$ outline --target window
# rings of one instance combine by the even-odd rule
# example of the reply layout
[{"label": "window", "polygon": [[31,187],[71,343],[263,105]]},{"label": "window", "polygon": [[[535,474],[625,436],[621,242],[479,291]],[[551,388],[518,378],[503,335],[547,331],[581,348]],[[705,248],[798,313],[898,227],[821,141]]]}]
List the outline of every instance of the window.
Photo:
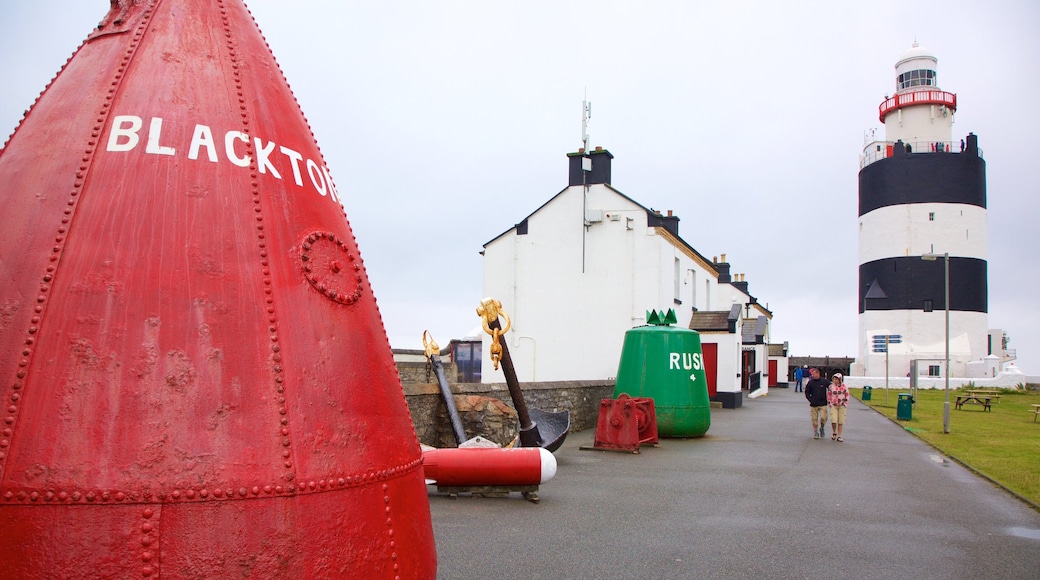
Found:
[{"label": "window", "polygon": [[481,382],[481,342],[458,342],[453,344],[454,348],[454,353],[453,357],[456,364],[457,372],[457,381],[467,383],[477,383]]},{"label": "window", "polygon": [[691,307],[696,308],[697,286],[697,274],[695,270],[691,269],[688,272],[690,277],[689,282],[691,290]]},{"label": "window", "polygon": [[940,365],[929,365],[928,370],[928,377],[937,377],[941,376],[940,373],[940,369],[941,369]]},{"label": "window", "polygon": [[673,299],[676,304],[681,304],[680,286],[681,268],[680,259],[676,256],[674,259],[674,269],[673,276],[674,282],[673,287]]},{"label": "window", "polygon": [[929,212],[928,217],[929,221],[935,221],[935,212]]},{"label": "window", "polygon": [[898,89],[904,89],[919,86],[937,86],[937,78],[936,71],[925,69],[919,69],[900,74],[897,78],[897,85]]},{"label": "window", "polygon": [[933,300],[931,299],[925,299],[923,304],[923,308],[924,312],[932,312],[933,310]]}]

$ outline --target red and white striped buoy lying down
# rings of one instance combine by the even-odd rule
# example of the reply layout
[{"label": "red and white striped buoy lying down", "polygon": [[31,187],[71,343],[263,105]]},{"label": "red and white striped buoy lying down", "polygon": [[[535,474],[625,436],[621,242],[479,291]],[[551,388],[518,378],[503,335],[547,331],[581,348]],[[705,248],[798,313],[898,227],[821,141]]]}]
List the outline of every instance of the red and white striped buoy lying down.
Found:
[{"label": "red and white striped buoy lying down", "polygon": [[538,485],[550,480],[556,475],[557,463],[552,453],[542,447],[510,448],[424,448],[422,453],[424,474],[428,484],[435,483],[441,487]]}]

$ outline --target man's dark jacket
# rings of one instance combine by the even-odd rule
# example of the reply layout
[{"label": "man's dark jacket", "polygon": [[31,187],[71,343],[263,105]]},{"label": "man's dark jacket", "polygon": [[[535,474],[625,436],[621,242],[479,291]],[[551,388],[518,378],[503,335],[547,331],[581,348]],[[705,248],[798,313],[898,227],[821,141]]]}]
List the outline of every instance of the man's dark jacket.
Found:
[{"label": "man's dark jacket", "polygon": [[814,379],[810,379],[806,384],[804,388],[804,393],[806,398],[809,402],[811,407],[827,406],[827,395],[829,383],[825,378],[821,377]]}]

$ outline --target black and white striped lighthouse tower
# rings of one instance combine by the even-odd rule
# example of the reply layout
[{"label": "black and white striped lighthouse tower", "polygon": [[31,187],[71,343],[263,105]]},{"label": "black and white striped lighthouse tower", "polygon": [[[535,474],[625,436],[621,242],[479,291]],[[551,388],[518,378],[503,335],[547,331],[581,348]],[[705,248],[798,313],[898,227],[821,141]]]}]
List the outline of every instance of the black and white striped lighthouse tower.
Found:
[{"label": "black and white striped lighthouse tower", "polygon": [[[975,134],[953,139],[952,131],[958,96],[940,89],[937,83],[937,58],[916,43],[896,62],[896,93],[883,101],[878,109],[885,128],[885,140],[869,142],[864,149],[859,176],[859,352],[856,370],[868,376],[906,376],[912,359],[918,359],[920,370],[945,366],[946,344],[946,264],[949,268],[949,351],[951,376],[966,376],[967,363],[980,360],[988,354],[987,301],[987,212],[985,163]],[[889,336],[887,372],[884,343]]]}]

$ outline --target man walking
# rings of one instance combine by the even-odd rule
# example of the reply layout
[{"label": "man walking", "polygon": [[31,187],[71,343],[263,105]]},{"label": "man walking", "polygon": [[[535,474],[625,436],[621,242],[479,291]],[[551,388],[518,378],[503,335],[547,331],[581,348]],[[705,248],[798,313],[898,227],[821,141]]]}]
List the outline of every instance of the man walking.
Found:
[{"label": "man walking", "polygon": [[795,392],[803,392],[803,383],[804,373],[802,367],[797,367],[794,373],[795,385]]},{"label": "man walking", "polygon": [[827,397],[829,382],[820,376],[820,372],[818,368],[814,367],[810,369],[810,378],[806,384],[804,390],[805,396],[810,405],[810,416],[815,440],[824,437],[825,428],[827,417],[827,408],[828,404]]}]

